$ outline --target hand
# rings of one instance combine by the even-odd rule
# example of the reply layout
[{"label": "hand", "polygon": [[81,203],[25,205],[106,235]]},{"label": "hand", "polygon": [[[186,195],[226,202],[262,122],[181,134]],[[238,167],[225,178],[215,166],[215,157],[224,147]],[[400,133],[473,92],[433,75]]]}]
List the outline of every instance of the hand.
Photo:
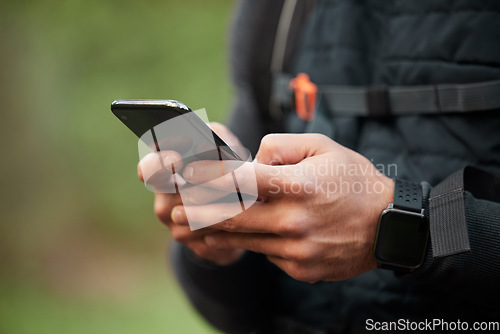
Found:
[{"label": "hand", "polygon": [[[255,169],[260,200],[240,214],[205,229],[220,232],[205,235],[207,245],[224,248],[232,247],[245,249],[266,254],[268,259],[295,279],[310,282],[348,279],[377,267],[372,252],[379,215],[393,199],[394,182],[382,174],[363,156],[342,146],[325,136],[316,134],[281,134],[264,136],[255,162],[234,170],[240,183],[245,181],[245,175],[250,167]],[[187,165],[195,168],[189,183],[207,183],[216,189],[227,190],[234,187],[229,175],[214,180],[211,176],[220,170],[220,166],[209,161],[201,161]],[[201,220],[224,211],[223,204],[189,207],[191,217]],[[188,224],[182,207],[178,207],[176,224]]]},{"label": "hand", "polygon": [[[182,203],[179,193],[169,193],[163,190],[166,188],[173,189],[173,179],[175,176],[177,183],[184,181],[176,173],[173,177],[171,171],[164,168],[161,173],[156,172],[162,168],[160,167],[174,165],[175,170],[181,170],[183,165],[181,155],[174,151],[162,151],[158,153],[152,153],[144,157],[138,164],[138,176],[144,183],[144,175],[150,176],[147,180],[148,184],[152,185],[158,190],[155,194],[154,210],[158,218],[170,229],[172,237],[189,248],[200,258],[221,265],[226,265],[234,262],[240,258],[244,252],[242,249],[238,249],[231,247],[212,247],[206,244],[205,240],[205,236],[215,232],[207,229],[191,231],[189,226],[174,224],[172,220],[173,215],[172,210],[176,205],[182,207]],[[230,145],[241,145],[236,137],[224,126],[218,123],[211,123],[210,126],[224,141]],[[213,197],[214,191],[209,189],[203,190],[198,188],[196,194],[191,198],[195,198],[202,203],[204,197]]]}]

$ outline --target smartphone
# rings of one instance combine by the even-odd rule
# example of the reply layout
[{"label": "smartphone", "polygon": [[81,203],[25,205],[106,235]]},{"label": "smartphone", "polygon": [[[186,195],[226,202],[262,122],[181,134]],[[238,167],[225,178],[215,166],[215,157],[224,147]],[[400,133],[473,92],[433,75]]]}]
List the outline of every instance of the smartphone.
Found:
[{"label": "smartphone", "polygon": [[[224,215],[217,216],[211,221],[202,223],[190,222],[191,230],[202,228],[221,221],[225,219],[228,212],[236,216],[257,201],[257,182],[246,182],[239,185],[234,170],[252,159],[250,153],[242,147],[231,148],[200,118],[188,107],[182,103],[174,100],[116,100],[111,105],[112,112],[139,138],[139,151],[142,158],[141,147],[146,147],[141,142],[147,145],[147,152],[172,150],[181,154],[184,167],[193,161],[208,160],[232,160],[238,162],[229,164],[221,165],[221,176],[231,173],[234,185],[234,191],[220,192],[214,194],[208,203],[214,204],[222,202],[225,206]],[[145,180],[146,186],[151,185],[150,191],[165,193],[179,193],[183,202],[189,208],[189,204],[198,205],[197,197],[198,191],[192,192],[192,196],[184,197],[184,191],[189,188],[203,186],[192,184],[177,176],[182,174],[183,166],[176,170],[173,162],[171,169],[160,161],[163,172],[166,168],[167,173],[155,172]],[[186,215],[190,217],[190,211],[186,210]],[[178,180],[184,180],[180,185]],[[176,177],[170,178],[175,173]],[[252,180],[251,176],[247,179]]]},{"label": "smartphone", "polygon": [[[141,99],[133,100],[130,99],[126,100],[115,100],[111,105],[111,110],[118,119],[122,122],[138,137],[142,140],[155,151],[167,150],[176,150],[177,146],[185,150],[185,145],[179,145],[179,138],[182,134],[192,147],[203,147],[203,145],[214,148],[203,151],[195,152],[185,159],[186,165],[190,162],[198,160],[237,160],[242,161],[241,157],[235,152],[201,119],[188,107],[184,104],[178,101],[172,100],[149,100]],[[166,127],[161,128],[163,123],[172,120],[170,128]],[[184,117],[174,120],[178,116]],[[180,125],[176,127],[175,122]],[[160,136],[158,132],[162,132]]]}]

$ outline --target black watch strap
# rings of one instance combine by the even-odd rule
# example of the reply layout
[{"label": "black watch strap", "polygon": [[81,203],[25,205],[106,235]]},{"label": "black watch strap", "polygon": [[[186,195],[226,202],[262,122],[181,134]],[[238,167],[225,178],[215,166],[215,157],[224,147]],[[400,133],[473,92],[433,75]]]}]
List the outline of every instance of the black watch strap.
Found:
[{"label": "black watch strap", "polygon": [[421,212],[422,208],[422,189],[421,185],[413,182],[404,180],[396,179],[395,182],[394,203],[394,207],[403,210],[417,212]]}]

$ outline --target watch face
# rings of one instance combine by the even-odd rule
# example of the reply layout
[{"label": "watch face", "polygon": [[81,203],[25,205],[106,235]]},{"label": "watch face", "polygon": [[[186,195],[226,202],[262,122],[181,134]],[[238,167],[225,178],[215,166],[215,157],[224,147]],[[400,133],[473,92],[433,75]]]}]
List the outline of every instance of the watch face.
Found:
[{"label": "watch face", "polygon": [[419,215],[413,215],[403,211],[393,210],[389,210],[381,216],[375,250],[375,256],[379,262],[409,268],[414,268],[419,266],[422,262],[425,255],[429,231],[427,220],[423,217]]}]

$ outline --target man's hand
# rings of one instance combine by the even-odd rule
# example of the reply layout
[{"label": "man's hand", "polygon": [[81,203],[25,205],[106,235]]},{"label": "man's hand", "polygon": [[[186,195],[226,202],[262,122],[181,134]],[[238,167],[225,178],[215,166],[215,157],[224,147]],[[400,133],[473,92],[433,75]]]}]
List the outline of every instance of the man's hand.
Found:
[{"label": "man's hand", "polygon": [[[314,134],[282,134],[264,136],[255,163],[248,163],[234,171],[239,184],[245,181],[245,175],[251,167],[255,169],[259,194],[259,200],[254,205],[238,215],[218,224],[208,227],[203,231],[220,231],[205,235],[206,243],[212,247],[245,249],[266,254],[269,259],[295,279],[310,282],[348,279],[377,267],[372,252],[378,219],[381,212],[393,199],[394,189],[393,181],[380,173],[366,158],[342,146],[325,136]],[[216,189],[229,191],[234,185],[231,175],[213,179],[220,170],[220,162],[203,161],[190,164],[184,170],[184,177],[191,183],[208,185]],[[190,217],[202,221],[225,210],[224,204],[210,204],[189,207]],[[174,223],[183,226],[188,225],[184,207],[176,206],[173,211]],[[225,164],[234,163],[228,160]]]},{"label": "man's hand", "polygon": [[[151,185],[159,189],[155,194],[154,210],[158,218],[170,229],[172,237],[189,248],[200,258],[221,265],[226,265],[234,262],[240,258],[244,251],[233,247],[212,247],[206,244],[205,236],[215,232],[212,230],[204,229],[195,231],[191,231],[189,227],[172,223],[173,214],[171,209],[176,206],[182,205],[181,196],[178,194],[165,193],[162,188],[173,188],[173,184],[175,176],[178,183],[183,181],[177,174],[173,176],[168,169],[158,173],[162,166],[174,166],[175,170],[181,170],[183,165],[181,155],[173,151],[161,151],[163,152],[149,154],[140,161],[138,165],[138,177],[144,182],[144,175],[153,175],[146,181]],[[210,126],[224,141],[230,145],[241,145],[236,137],[224,126],[218,123],[211,123]],[[190,197],[194,199],[203,202],[203,197],[213,198],[214,194],[217,195],[217,190],[197,188],[197,193]]]}]

